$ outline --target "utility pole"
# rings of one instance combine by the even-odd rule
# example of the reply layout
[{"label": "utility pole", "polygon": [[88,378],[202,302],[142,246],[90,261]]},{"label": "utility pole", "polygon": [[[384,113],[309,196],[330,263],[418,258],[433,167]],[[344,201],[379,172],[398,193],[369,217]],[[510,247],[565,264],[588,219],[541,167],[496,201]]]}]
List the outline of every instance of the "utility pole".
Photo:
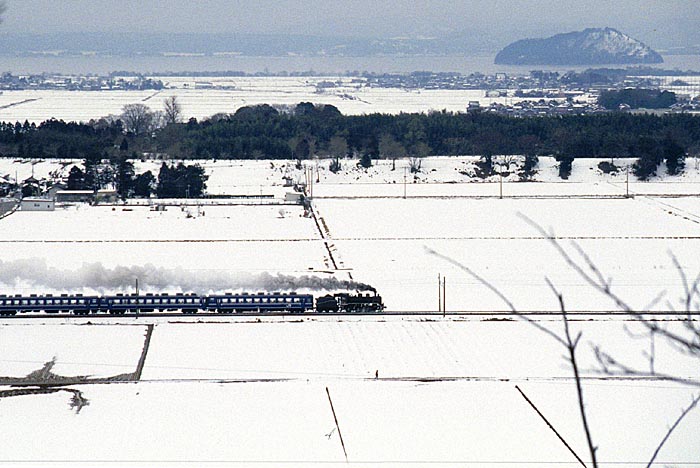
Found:
[{"label": "utility pole", "polygon": [[502,199],[503,197],[503,178],[502,167],[500,171],[499,169],[499,199]]},{"label": "utility pole", "polygon": [[407,187],[407,169],[408,168],[404,167],[404,182],[403,187],[404,185],[403,198],[406,199],[407,197],[407,191],[406,193]]},{"label": "utility pole", "polygon": [[441,299],[442,301],[441,281],[441,275],[442,274],[438,273],[438,312],[441,312],[442,310]]},{"label": "utility pole", "polygon": [[443,279],[443,286],[442,290],[443,294],[443,302],[442,304],[443,318],[445,317],[446,309],[446,276],[444,276]]},{"label": "utility pole", "polygon": [[626,176],[626,198],[629,198],[629,165],[627,165]]}]

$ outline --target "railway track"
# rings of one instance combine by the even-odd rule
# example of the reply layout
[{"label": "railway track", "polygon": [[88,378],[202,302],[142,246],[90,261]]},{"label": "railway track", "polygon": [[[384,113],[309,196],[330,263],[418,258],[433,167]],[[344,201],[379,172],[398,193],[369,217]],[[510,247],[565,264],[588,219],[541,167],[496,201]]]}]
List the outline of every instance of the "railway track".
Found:
[{"label": "railway track", "polygon": [[[379,312],[339,312],[335,313],[317,312],[261,312],[223,313],[201,312],[192,313],[176,312],[167,312],[163,313],[153,312],[131,312],[120,314],[99,313],[89,314],[57,313],[21,313],[16,315],[0,316],[0,321],[31,319],[79,319],[162,318],[194,319],[201,318],[242,318],[281,317],[288,318],[329,317],[415,317],[438,318],[442,317],[489,320],[518,320],[519,316],[549,321],[561,319],[561,313],[557,311],[523,311],[516,315],[509,311],[452,311],[448,312],[428,311],[385,311]],[[694,312],[666,311],[635,311],[631,313],[617,310],[579,310],[566,312],[569,320],[609,320],[613,318],[624,321],[636,321],[632,314],[643,314],[645,318],[669,321],[683,321],[687,320],[700,321],[700,311]]]}]

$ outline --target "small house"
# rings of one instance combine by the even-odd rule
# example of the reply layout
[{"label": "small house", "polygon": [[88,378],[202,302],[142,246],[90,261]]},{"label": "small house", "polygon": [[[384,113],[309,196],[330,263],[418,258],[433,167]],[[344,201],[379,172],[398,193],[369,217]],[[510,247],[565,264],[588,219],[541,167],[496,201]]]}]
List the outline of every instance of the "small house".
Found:
[{"label": "small house", "polygon": [[95,203],[114,203],[119,200],[119,196],[117,191],[113,189],[101,189],[96,192],[95,197]]},{"label": "small house", "polygon": [[44,198],[38,197],[25,197],[20,202],[20,211],[55,211],[55,203],[53,199]]},{"label": "small house", "polygon": [[56,199],[56,195],[58,191],[62,191],[67,189],[67,185],[63,183],[56,183],[49,186],[49,187],[44,195],[48,198],[50,198],[55,200]]},{"label": "small house", "polygon": [[303,202],[303,194],[298,192],[287,192],[285,195],[285,202],[287,203],[302,204]]},{"label": "small house", "polygon": [[65,203],[88,202],[92,202],[95,193],[91,190],[59,190],[55,192],[55,201],[58,203]]},{"label": "small house", "polygon": [[469,101],[468,104],[467,108],[467,112],[472,113],[477,113],[481,111],[482,109],[479,101]]}]

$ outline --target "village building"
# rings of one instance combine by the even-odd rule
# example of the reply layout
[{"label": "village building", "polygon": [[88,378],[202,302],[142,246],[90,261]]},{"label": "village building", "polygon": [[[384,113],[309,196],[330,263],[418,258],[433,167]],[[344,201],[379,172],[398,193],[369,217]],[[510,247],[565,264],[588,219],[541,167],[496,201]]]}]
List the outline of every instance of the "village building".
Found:
[{"label": "village building", "polygon": [[55,201],[51,199],[39,197],[24,197],[20,202],[20,211],[55,211]]}]

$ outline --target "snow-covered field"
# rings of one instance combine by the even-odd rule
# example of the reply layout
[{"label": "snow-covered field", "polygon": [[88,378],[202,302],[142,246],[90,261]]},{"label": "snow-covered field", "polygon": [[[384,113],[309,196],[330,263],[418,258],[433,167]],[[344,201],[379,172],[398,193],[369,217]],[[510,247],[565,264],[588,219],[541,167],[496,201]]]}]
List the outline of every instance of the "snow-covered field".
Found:
[{"label": "snow-covered field", "polygon": [[[440,254],[462,264],[496,285],[521,310],[557,312],[558,302],[545,283],[546,276],[561,290],[570,311],[610,310],[614,306],[584,284],[526,217],[551,232],[568,248],[575,241],[612,280],[613,289],[636,307],[643,307],[662,290],[668,291],[659,308],[677,307],[682,288],[669,252],[673,252],[689,278],[700,272],[700,174],[691,160],[684,175],[630,183],[628,199],[625,172],[611,177],[598,172],[595,161],[577,160],[569,182],[558,180],[554,162],[543,157],[534,183],[518,182],[515,174],[505,178],[501,200],[498,176],[484,181],[469,176],[474,165],[471,158],[428,158],[415,178],[408,173],[404,189],[405,161],[381,161],[367,172],[345,160],[343,173],[331,174],[320,160],[313,201],[318,224],[297,206],[202,206],[152,211],[146,206],[68,206],[52,212],[16,212],[0,221],[0,277],[5,292],[130,289],[137,270],[144,290],[149,290],[148,275],[174,271],[172,289],[187,289],[186,279],[201,278],[196,289],[221,290],[221,278],[229,279],[234,290],[262,275],[315,276],[365,282],[377,288],[391,311],[437,311],[437,275],[447,276],[446,307],[457,314],[377,317],[196,318],[172,320],[147,318],[18,320],[0,323],[0,377],[25,377],[56,357],[53,373],[65,376],[88,375],[103,379],[135,370],[141,354],[147,323],[155,324],[140,383],[70,385],[90,402],[77,413],[68,392],[13,396],[0,386],[0,423],[13,442],[0,447],[0,464],[29,466],[48,460],[133,462],[137,465],[219,462],[236,466],[330,466],[345,461],[325,388],[329,388],[351,466],[578,466],[576,461],[515,389],[519,386],[583,458],[587,459],[569,368],[561,357],[564,350],[549,336],[520,321],[491,320],[477,312],[506,310],[504,302]],[[590,315],[571,325],[584,333],[581,346],[586,400],[601,461],[623,467],[646,463],[665,432],[689,402],[693,388],[654,379],[607,379],[596,372],[589,344],[596,343],[644,369],[648,339],[631,339],[621,318]],[[283,175],[302,180],[289,162],[204,162],[214,193],[284,195]],[[688,415],[658,455],[662,465],[700,466],[698,409]],[[656,367],[698,381],[698,365],[656,340]],[[0,160],[0,173],[28,177],[32,164]],[[95,270],[104,273],[85,290],[75,284]],[[35,175],[46,175],[59,166],[44,161],[34,166]],[[562,329],[555,313],[538,322],[558,332]],[[137,170],[157,169],[158,162],[145,162]]]},{"label": "snow-covered field", "polygon": [[[218,113],[232,113],[241,107],[259,104],[283,105],[294,106],[300,102],[309,102],[334,105],[344,114],[354,115],[374,113],[427,112],[432,110],[465,111],[469,101],[479,101],[483,107],[496,102],[503,103],[514,98],[496,97],[486,97],[486,90],[408,90],[397,88],[369,88],[363,79],[353,79],[345,77],[287,77],[198,78],[154,77],[162,80],[168,88],[161,91],[76,91],[42,90],[5,91],[0,95],[0,121],[40,122],[52,118],[74,121],[87,121],[113,114],[121,114],[123,105],[137,103],[148,105],[154,111],[163,110],[163,99],[175,95],[183,108],[183,117],[202,119]],[[336,86],[329,88],[317,87],[320,83],[331,82]]]}]

